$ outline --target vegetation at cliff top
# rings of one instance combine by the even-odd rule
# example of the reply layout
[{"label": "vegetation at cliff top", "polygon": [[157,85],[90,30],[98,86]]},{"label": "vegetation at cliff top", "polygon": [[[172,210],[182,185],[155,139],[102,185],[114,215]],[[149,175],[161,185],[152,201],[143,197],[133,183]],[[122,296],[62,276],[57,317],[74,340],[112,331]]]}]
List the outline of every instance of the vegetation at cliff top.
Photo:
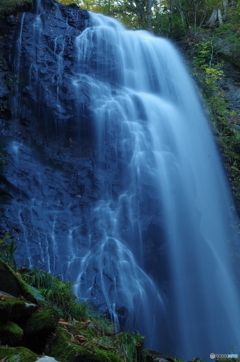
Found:
[{"label": "vegetation at cliff top", "polygon": [[27,5],[32,4],[32,0],[1,0],[0,5],[0,19],[4,17],[6,15],[10,14],[19,8],[20,8]]},{"label": "vegetation at cliff top", "polygon": [[106,15],[112,16],[118,19],[128,26],[133,29],[147,29],[155,33],[171,37],[175,36],[179,37],[191,30],[197,31],[198,28],[209,26],[213,27],[217,24],[222,24],[230,19],[235,22],[238,21],[239,3],[235,0],[230,0],[226,1],[218,0],[129,0],[131,1],[123,0],[57,0],[63,4],[68,5],[74,2],[83,8],[96,12],[100,12]]},{"label": "vegetation at cliff top", "polygon": [[226,97],[220,83],[224,80],[224,61],[221,55],[221,48],[218,43],[218,36],[212,35],[210,37],[209,32],[203,31],[200,36],[191,34],[182,39],[182,46],[192,50],[184,52],[188,55],[190,68],[197,84],[205,106],[205,110],[210,120],[216,141],[219,146],[223,161],[236,203],[238,213],[240,210],[240,181],[239,177],[240,173],[240,111],[234,107]]}]

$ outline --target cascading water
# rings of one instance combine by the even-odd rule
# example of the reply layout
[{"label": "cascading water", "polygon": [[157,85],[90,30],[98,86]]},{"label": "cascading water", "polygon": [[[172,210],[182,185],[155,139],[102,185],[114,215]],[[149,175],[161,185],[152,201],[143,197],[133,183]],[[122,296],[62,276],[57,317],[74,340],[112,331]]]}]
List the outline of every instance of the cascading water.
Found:
[{"label": "cascading water", "polygon": [[[26,89],[31,89],[36,106],[32,117],[37,120],[44,114],[44,133],[56,133],[56,137],[66,136],[65,142],[76,151],[86,139],[93,151],[78,155],[74,162],[64,156],[58,160],[75,166],[76,174],[65,175],[63,170],[52,170],[37,152],[15,142],[9,144],[14,172],[9,171],[8,178],[16,188],[22,190],[20,169],[31,173],[28,190],[15,201],[19,206],[20,224],[32,267],[41,259],[47,270],[60,273],[72,280],[76,279],[75,292],[80,298],[88,300],[104,313],[108,310],[109,316],[124,329],[136,329],[145,336],[147,347],[188,360],[195,356],[208,357],[210,353],[229,353],[232,347],[239,348],[240,332],[239,296],[230,260],[230,247],[239,249],[231,198],[215,146],[193,86],[176,51],[169,42],[143,31],[127,31],[116,21],[98,14],[90,14],[90,26],[83,31],[73,31],[69,24],[74,22],[69,8],[65,24],[55,2],[51,4],[61,21],[61,34],[52,26],[45,9],[41,14],[38,6],[31,30],[22,23],[20,36],[28,40],[32,31],[34,47],[32,67],[28,70],[29,84]],[[42,111],[41,101],[45,97],[48,109],[53,108],[57,117],[51,121],[51,115]],[[27,165],[30,156],[36,159],[31,166]],[[52,56],[51,61],[44,61],[47,52]],[[72,51],[71,56],[66,53],[70,43]],[[45,33],[48,42],[41,41]],[[18,57],[18,67],[22,61]]]},{"label": "cascading water", "polygon": [[[86,280],[81,276],[88,271],[89,265],[98,269],[102,289],[110,312],[114,316],[119,297],[124,299],[131,318],[130,326],[140,329],[146,336],[147,346],[176,354],[187,360],[195,355],[206,356],[212,351],[229,352],[231,346],[239,347],[239,299],[229,261],[228,242],[234,243],[238,240],[233,227],[234,221],[231,211],[231,203],[217,153],[203,113],[188,76],[176,51],[166,40],[157,38],[143,31],[137,32],[126,31],[118,22],[102,16],[91,14],[92,25],[76,39],[77,55],[75,76],[73,83],[76,88],[76,95],[80,94],[84,87],[89,87],[94,117],[94,126],[98,148],[98,172],[102,173],[102,187],[105,191],[104,197],[95,207],[92,217],[96,220],[99,235],[90,237],[90,253],[83,262],[79,276],[81,281]],[[108,169],[114,170],[114,177],[119,177],[121,186],[116,191],[103,178]],[[152,223],[159,226],[152,240],[144,240],[144,234]],[[79,284],[80,295],[91,296],[92,282]],[[107,287],[105,271],[111,269],[113,289]],[[134,300],[135,297],[147,319],[143,321]],[[152,252],[152,266],[147,265],[148,252]],[[158,299],[154,298],[154,288],[159,294]],[[156,243],[148,246],[145,242]],[[117,269],[118,279],[114,278]],[[147,272],[149,280],[142,271]],[[142,216],[149,215],[148,220]]]}]

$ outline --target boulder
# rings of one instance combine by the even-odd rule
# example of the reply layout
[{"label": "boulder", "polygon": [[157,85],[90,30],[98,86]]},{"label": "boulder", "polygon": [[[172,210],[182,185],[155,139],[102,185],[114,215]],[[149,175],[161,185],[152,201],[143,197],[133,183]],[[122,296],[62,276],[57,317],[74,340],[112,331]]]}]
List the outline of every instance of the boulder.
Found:
[{"label": "boulder", "polygon": [[37,353],[41,353],[46,343],[46,341],[49,336],[54,330],[58,322],[59,318],[59,314],[55,311],[51,309],[48,309],[43,311],[32,314],[30,318],[27,321],[24,327],[23,326],[24,332],[24,345],[29,348],[33,351]]},{"label": "boulder", "polygon": [[37,302],[33,295],[32,294],[30,289],[26,283],[19,277],[14,272],[8,265],[1,260],[0,261],[0,291],[2,291],[8,293],[14,297],[18,298],[20,296],[30,302],[37,303]]},{"label": "boulder", "polygon": [[4,325],[0,327],[0,340],[2,344],[5,344],[11,346],[19,346],[22,340],[23,335],[23,331],[16,323],[12,322],[9,322]]},{"label": "boulder", "polygon": [[53,356],[58,359],[62,362],[83,362],[81,361],[88,362],[123,362],[123,360],[115,355],[111,352],[105,349],[99,349],[96,345],[95,352],[89,349],[83,347],[71,341],[72,337],[64,330],[59,326],[58,326],[55,333],[52,337],[48,342],[45,352]]},{"label": "boulder", "polygon": [[22,318],[30,317],[32,313],[38,309],[38,305],[30,303],[26,303],[25,301],[17,299],[18,298],[8,296],[1,294],[0,295],[0,324],[2,325],[9,321],[18,322],[18,321],[24,319]]},{"label": "boulder", "polygon": [[26,348],[22,347],[6,347],[0,346],[0,359],[4,359],[6,356],[8,362],[37,362],[37,358],[40,357],[31,351]]}]

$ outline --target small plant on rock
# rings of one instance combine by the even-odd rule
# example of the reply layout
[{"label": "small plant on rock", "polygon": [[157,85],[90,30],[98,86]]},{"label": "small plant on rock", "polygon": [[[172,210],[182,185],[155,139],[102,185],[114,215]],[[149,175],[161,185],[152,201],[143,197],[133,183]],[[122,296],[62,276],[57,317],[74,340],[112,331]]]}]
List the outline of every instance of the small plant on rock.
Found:
[{"label": "small plant on rock", "polygon": [[17,243],[15,241],[11,236],[7,235],[4,235],[0,240],[0,258],[1,258],[6,262],[13,266],[15,271],[16,269],[16,263],[14,255],[15,251],[17,250],[19,246],[15,244]]}]

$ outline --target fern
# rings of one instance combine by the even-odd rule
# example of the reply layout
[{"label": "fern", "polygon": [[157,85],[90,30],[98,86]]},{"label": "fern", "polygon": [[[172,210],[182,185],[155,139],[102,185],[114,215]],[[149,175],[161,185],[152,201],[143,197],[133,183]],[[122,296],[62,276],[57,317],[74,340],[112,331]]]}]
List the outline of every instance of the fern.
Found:
[{"label": "fern", "polygon": [[[70,319],[74,318],[80,320],[88,317],[89,313],[87,304],[77,302],[77,298],[74,294],[72,290],[73,282],[63,282],[52,276],[51,274],[44,271],[33,270],[29,272],[22,275],[23,279],[32,287],[39,291],[38,297],[42,296],[43,300],[49,303],[63,318]],[[36,298],[40,301],[42,299]]]},{"label": "fern", "polygon": [[50,288],[50,289],[54,287],[53,277],[51,274],[44,271],[34,270],[33,270],[28,273],[23,274],[23,279],[30,285],[36,288]]},{"label": "fern", "polygon": [[37,299],[39,301],[45,301],[45,299],[42,294],[39,290],[30,285],[28,285],[35,299]]}]

